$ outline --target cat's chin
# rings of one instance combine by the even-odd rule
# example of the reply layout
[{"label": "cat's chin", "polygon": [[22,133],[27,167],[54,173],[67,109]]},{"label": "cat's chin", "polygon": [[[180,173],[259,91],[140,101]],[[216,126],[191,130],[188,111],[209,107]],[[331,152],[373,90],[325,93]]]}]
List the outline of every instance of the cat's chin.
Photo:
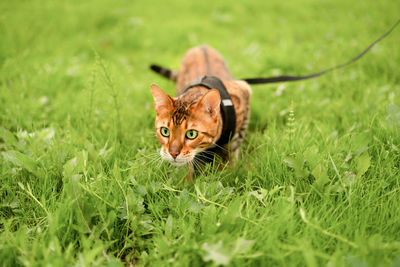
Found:
[{"label": "cat's chin", "polygon": [[164,160],[166,160],[172,164],[173,165],[178,167],[186,165],[194,159],[191,157],[183,158],[179,158],[179,157],[175,159],[171,158],[173,157],[169,157]]}]

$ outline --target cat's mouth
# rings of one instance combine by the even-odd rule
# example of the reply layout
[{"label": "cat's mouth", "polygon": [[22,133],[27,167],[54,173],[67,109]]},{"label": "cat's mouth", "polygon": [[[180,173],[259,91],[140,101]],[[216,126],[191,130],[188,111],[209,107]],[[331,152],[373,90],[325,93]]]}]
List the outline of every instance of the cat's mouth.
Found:
[{"label": "cat's mouth", "polygon": [[178,167],[181,166],[183,166],[187,164],[193,160],[194,156],[190,155],[183,157],[181,156],[183,155],[179,155],[175,158],[173,158],[170,154],[166,153],[161,149],[160,153],[163,160],[167,161],[171,164]]}]

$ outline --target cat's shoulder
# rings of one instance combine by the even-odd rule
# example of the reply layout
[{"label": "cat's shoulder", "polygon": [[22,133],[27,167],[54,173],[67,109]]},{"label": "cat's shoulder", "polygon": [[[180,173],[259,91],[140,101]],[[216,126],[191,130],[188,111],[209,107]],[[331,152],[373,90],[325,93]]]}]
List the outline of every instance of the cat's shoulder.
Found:
[{"label": "cat's shoulder", "polygon": [[246,82],[242,80],[230,80],[228,81],[223,81],[224,84],[227,89],[228,93],[232,96],[236,96],[242,98],[250,99],[250,98],[252,94],[252,90],[249,84]]}]

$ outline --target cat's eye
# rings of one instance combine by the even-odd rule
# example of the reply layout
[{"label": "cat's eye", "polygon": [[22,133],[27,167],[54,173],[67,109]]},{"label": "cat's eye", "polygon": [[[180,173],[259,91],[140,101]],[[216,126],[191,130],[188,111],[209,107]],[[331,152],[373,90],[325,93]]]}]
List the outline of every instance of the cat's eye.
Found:
[{"label": "cat's eye", "polygon": [[198,135],[198,131],[191,129],[192,130],[188,130],[186,133],[186,138],[191,139],[195,139]]},{"label": "cat's eye", "polygon": [[161,127],[160,131],[161,135],[163,135],[165,137],[169,137],[170,133],[169,129],[165,127]]}]

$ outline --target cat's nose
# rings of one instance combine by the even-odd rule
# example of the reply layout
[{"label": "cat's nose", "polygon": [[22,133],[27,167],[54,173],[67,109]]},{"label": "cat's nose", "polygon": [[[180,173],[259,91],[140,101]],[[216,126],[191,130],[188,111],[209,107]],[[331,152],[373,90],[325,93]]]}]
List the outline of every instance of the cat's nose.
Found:
[{"label": "cat's nose", "polygon": [[176,149],[170,149],[169,152],[171,156],[175,159],[176,159],[176,158],[180,153],[180,151]]}]

